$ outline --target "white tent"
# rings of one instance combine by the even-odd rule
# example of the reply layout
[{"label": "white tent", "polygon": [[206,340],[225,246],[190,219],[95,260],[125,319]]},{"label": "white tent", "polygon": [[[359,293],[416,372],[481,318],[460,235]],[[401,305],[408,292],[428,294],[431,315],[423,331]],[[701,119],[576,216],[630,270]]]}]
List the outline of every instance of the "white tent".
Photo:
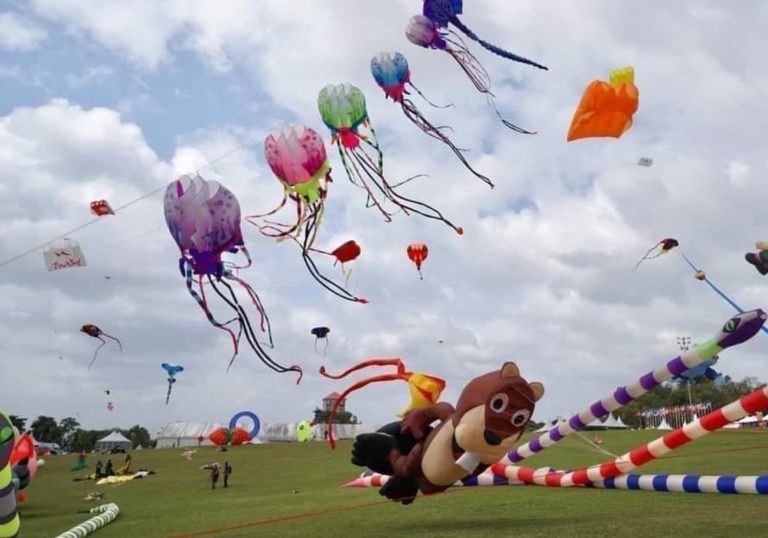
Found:
[{"label": "white tent", "polygon": [[125,450],[130,450],[133,443],[119,432],[118,431],[114,431],[103,438],[98,440],[95,445],[95,451],[109,451],[116,447],[122,448]]},{"label": "white tent", "polygon": [[203,436],[202,446],[214,446],[207,437],[211,432],[225,425],[217,423],[191,422],[175,422],[167,425],[157,434],[157,448],[167,448],[198,447],[198,437]]},{"label": "white tent", "polygon": [[607,429],[628,429],[628,426],[622,422],[618,421],[614,418],[612,414],[609,414],[607,419],[601,425]]},{"label": "white tent", "polygon": [[672,427],[667,423],[666,418],[667,417],[664,417],[659,425],[652,429],[663,430],[672,430]]}]

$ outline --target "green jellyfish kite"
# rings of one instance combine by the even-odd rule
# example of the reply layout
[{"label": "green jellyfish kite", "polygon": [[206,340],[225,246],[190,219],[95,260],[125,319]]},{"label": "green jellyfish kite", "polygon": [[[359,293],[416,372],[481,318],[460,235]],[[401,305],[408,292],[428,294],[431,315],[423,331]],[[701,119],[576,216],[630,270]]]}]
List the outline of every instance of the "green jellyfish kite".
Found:
[{"label": "green jellyfish kite", "polygon": [[378,193],[401,209],[406,214],[412,212],[427,218],[441,221],[459,233],[463,234],[463,229],[452,224],[436,209],[422,202],[407,198],[394,190],[400,185],[390,185],[384,175],[383,168],[383,154],[367,112],[365,97],[362,91],[354,85],[346,84],[328,85],[321,90],[318,97],[318,108],[323,121],[332,133],[332,143],[337,145],[340,157],[348,177],[353,184],[365,190],[368,196],[368,208],[372,205],[378,208],[389,223],[393,214],[385,209]]}]

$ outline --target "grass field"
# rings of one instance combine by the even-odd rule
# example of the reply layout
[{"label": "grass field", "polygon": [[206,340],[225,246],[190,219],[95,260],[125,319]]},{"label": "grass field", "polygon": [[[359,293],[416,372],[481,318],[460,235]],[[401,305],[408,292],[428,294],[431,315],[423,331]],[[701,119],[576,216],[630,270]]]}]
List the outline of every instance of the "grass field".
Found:
[{"label": "grass field", "polygon": [[[180,449],[134,451],[134,468],[148,467],[158,474],[117,486],[96,486],[92,481],[72,482],[87,473],[68,471],[76,456],[49,457],[26,492],[28,499],[23,505],[21,538],[50,538],[87,519],[88,515],[75,513],[96,504],[82,500],[93,489],[105,494],[104,502],[117,502],[122,512],[116,521],[95,533],[100,538],[211,536],[233,537],[367,537],[554,536],[699,536],[703,537],[768,536],[767,499],[762,496],[665,493],[574,488],[559,490],[534,486],[506,486],[490,488],[458,488],[441,495],[419,499],[409,507],[383,501],[375,489],[346,489],[338,486],[359,475],[362,469],[349,464],[350,441],[342,441],[334,452],[322,443],[257,445],[231,448],[226,454],[207,448],[200,449],[190,462],[180,456]],[[735,474],[751,475],[768,473],[768,431],[729,431],[714,433],[642,469],[648,473]],[[571,437],[527,462],[534,467],[572,468],[606,459],[578,437]],[[656,437],[658,432],[642,431],[634,432],[600,432],[606,449],[617,454]],[[234,469],[229,489],[210,490],[207,471],[199,470],[200,465],[227,458]],[[88,471],[92,472],[97,456],[90,455]],[[112,459],[118,468],[123,461],[119,454]]]}]

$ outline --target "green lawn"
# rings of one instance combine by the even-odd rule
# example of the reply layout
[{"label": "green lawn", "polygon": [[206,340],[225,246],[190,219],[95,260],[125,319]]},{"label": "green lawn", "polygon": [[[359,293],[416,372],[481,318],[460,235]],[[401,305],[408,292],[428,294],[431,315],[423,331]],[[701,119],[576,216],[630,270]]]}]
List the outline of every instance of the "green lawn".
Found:
[{"label": "green lawn", "polygon": [[[346,489],[338,486],[362,472],[349,462],[350,441],[342,441],[334,452],[323,443],[258,445],[232,448],[228,453],[217,453],[212,449],[200,449],[191,462],[181,457],[179,449],[134,451],[134,468],[147,467],[158,474],[117,486],[96,486],[92,481],[72,482],[86,473],[68,471],[76,456],[49,457],[26,492],[28,499],[23,505],[21,538],[49,538],[85,520],[89,516],[76,513],[95,504],[82,500],[89,491],[97,490],[105,494],[104,502],[117,502],[122,512],[116,521],[95,534],[101,538],[185,536],[260,537],[306,537],[389,536],[450,537],[469,536],[668,536],[672,535],[709,537],[768,536],[768,522],[765,517],[768,500],[760,496],[611,491],[577,488],[559,490],[534,486],[455,489],[446,494],[420,499],[408,507],[381,501],[375,489]],[[754,447],[768,447],[768,431],[729,431],[712,434],[643,469],[649,473],[732,474],[768,474],[768,450]],[[526,463],[568,469],[606,459],[578,437],[571,437]],[[658,432],[600,432],[605,449],[618,454],[657,436]],[[199,469],[202,464],[227,458],[234,469],[230,489],[210,490],[207,472]],[[97,457],[90,455],[88,471],[92,471]],[[117,468],[123,462],[119,454],[114,459]]]}]

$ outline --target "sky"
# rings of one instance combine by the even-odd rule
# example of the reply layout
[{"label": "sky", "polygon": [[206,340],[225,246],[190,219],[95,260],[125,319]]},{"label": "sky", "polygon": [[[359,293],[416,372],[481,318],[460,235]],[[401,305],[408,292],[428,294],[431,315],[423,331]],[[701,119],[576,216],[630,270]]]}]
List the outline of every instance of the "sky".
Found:
[{"label": "sky", "polygon": [[[767,281],[743,260],[757,240],[767,240],[765,132],[768,128],[768,62],[764,42],[768,5],[759,0],[667,2],[597,1],[467,0],[462,21],[487,40],[550,67],[544,71],[500,58],[471,41],[468,45],[491,75],[495,102],[508,120],[539,133],[531,137],[506,130],[448,53],[416,47],[403,36],[409,18],[421,10],[417,0],[261,0],[258,4],[245,0],[100,0],[0,0],[0,221],[0,260],[6,260],[91,220],[89,201],[107,198],[114,208],[153,191],[158,192],[70,236],[82,246],[88,266],[48,273],[40,249],[0,269],[0,404],[6,412],[24,416],[76,417],[85,428],[145,426],[153,432],[172,420],[226,422],[236,411],[253,410],[265,423],[307,420],[324,395],[351,384],[319,377],[320,365],[335,373],[369,357],[401,357],[409,369],[446,378],[445,400],[454,402],[469,379],[515,360],[526,380],[543,382],[547,393],[537,404],[534,421],[575,412],[677,355],[679,335],[702,341],[714,335],[734,310],[699,281],[676,251],[632,269],[645,252],[662,238],[677,237],[684,252],[745,309],[767,307]],[[241,274],[261,296],[272,323],[277,363],[302,365],[306,376],[297,388],[294,374],[275,374],[244,349],[227,373],[231,349],[227,335],[209,324],[189,294],[177,269],[178,249],[167,230],[162,211],[162,189],[173,180],[227,155],[202,171],[204,178],[220,181],[237,195],[244,215],[263,213],[278,204],[283,192],[263,157],[263,139],[269,132],[298,122],[324,135],[334,175],[317,246],[328,250],[354,238],[363,254],[351,264],[350,290],[370,300],[368,305],[352,304],[330,295],[307,274],[296,246],[266,238],[250,223],[241,225],[255,264]],[[324,85],[345,82],[361,87],[385,154],[385,172],[393,183],[420,173],[427,175],[402,187],[403,194],[429,202],[466,231],[462,237],[438,222],[399,214],[388,224],[349,181],[317,111],[316,96]],[[570,120],[586,85],[627,64],[634,66],[641,102],[632,128],[621,137],[565,142]],[[469,173],[446,147],[424,135],[376,85],[369,71],[370,58],[380,51],[401,51],[409,60],[413,83],[433,102],[455,104],[440,110],[415,100],[434,124],[448,125],[473,166],[497,184],[493,190]],[[367,424],[388,423],[408,400],[405,383],[385,383],[351,395],[347,407]],[[718,369],[731,377],[768,379],[765,334],[723,354]],[[124,350],[105,345],[92,369],[87,368],[97,341],[78,331],[88,322],[121,339]],[[422,280],[405,254],[408,243],[429,244]],[[184,364],[168,406],[162,361]],[[327,356],[315,354],[312,326],[331,327]],[[344,275],[329,259],[320,259],[324,271],[341,282]],[[653,158],[652,168],[636,166],[640,157]]]}]

